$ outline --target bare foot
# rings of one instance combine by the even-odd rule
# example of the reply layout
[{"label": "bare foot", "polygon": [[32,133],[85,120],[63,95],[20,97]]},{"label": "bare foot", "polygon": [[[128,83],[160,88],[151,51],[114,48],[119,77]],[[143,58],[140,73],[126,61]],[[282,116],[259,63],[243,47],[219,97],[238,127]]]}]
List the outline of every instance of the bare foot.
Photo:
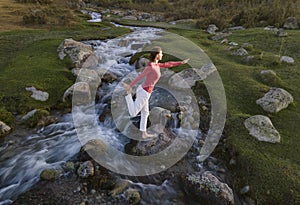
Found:
[{"label": "bare foot", "polygon": [[144,139],[153,138],[156,136],[154,134],[150,134],[146,132],[143,132],[142,135],[143,140]]},{"label": "bare foot", "polygon": [[128,94],[130,94],[132,89],[131,88],[129,85],[123,82],[122,81],[122,86],[123,86],[127,93]]}]

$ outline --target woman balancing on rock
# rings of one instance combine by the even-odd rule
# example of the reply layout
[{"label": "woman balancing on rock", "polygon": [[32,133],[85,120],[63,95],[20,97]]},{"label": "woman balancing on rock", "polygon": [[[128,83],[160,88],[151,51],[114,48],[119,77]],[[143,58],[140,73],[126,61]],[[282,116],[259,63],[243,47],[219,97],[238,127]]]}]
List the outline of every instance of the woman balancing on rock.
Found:
[{"label": "woman balancing on rock", "polygon": [[[173,62],[159,63],[163,56],[161,47],[154,47],[150,53],[150,61],[141,74],[134,79],[130,84],[123,83],[123,86],[128,94],[125,97],[127,104],[130,116],[135,117],[141,111],[140,130],[142,133],[142,138],[147,138],[154,137],[154,135],[148,134],[146,131],[147,120],[149,115],[149,99],[153,90],[155,85],[158,81],[161,76],[160,68],[168,68],[181,65],[181,64],[185,64],[190,60],[188,59],[181,61]],[[131,91],[135,84],[137,84],[141,80],[145,77],[145,81],[142,84],[138,86],[136,93],[136,98],[134,102],[131,93]]]}]

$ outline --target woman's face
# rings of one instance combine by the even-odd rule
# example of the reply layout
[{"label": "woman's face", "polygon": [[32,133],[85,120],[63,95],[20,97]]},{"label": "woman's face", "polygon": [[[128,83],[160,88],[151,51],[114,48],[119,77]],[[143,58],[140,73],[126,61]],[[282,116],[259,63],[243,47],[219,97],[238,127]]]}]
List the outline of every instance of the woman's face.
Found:
[{"label": "woman's face", "polygon": [[156,60],[159,60],[157,61],[162,60],[162,59],[163,54],[161,50],[157,55],[156,58]]}]

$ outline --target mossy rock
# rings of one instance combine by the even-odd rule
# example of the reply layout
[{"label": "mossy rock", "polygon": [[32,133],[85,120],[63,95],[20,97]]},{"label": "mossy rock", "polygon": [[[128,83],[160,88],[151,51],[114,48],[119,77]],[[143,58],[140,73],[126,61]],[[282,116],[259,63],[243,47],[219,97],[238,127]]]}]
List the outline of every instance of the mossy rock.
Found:
[{"label": "mossy rock", "polygon": [[0,107],[0,121],[4,122],[6,124],[10,127],[13,128],[14,126],[15,121],[14,117],[12,113],[7,111],[4,107]]},{"label": "mossy rock", "polygon": [[41,109],[37,109],[35,113],[30,117],[24,121],[24,124],[29,127],[31,128],[36,126],[38,124],[39,120],[50,115],[50,113],[46,110]]},{"label": "mossy rock", "polygon": [[40,178],[43,180],[50,181],[54,181],[59,177],[60,173],[60,171],[59,170],[51,169],[46,169],[42,171],[40,175]]}]

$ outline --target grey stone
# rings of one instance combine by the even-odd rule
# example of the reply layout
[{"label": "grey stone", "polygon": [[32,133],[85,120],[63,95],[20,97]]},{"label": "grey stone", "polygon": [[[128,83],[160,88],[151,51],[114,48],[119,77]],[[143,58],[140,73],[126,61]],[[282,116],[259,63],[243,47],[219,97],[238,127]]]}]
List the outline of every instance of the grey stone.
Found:
[{"label": "grey stone", "polygon": [[210,24],[207,29],[207,32],[210,34],[215,34],[215,33],[218,29],[218,27],[214,24]]},{"label": "grey stone", "polygon": [[291,57],[287,56],[283,56],[280,58],[280,62],[289,63],[287,64],[292,64],[296,61]]},{"label": "grey stone", "polygon": [[239,48],[239,49],[233,52],[233,55],[239,56],[243,56],[248,55],[247,49],[246,51],[244,48]]},{"label": "grey stone", "polygon": [[211,205],[231,205],[235,204],[233,192],[232,190],[227,184],[223,183],[209,171],[205,171],[203,174],[199,173],[186,174],[183,180],[185,190],[187,190],[188,194],[192,195],[198,201],[204,204]]},{"label": "grey stone", "polygon": [[10,127],[4,123],[5,122],[0,121],[0,136],[5,136],[7,134],[11,131],[11,127]]},{"label": "grey stone", "polygon": [[41,91],[36,89],[36,88],[32,86],[33,87],[26,87],[25,89],[28,91],[32,92],[32,93],[31,97],[35,99],[36,100],[43,101],[47,101],[49,97],[49,94],[46,92]]},{"label": "grey stone", "polygon": [[285,22],[283,27],[287,29],[298,29],[299,27],[297,20],[297,18],[293,17],[288,17],[286,21]]},{"label": "grey stone", "polygon": [[272,143],[276,143],[280,142],[280,136],[279,132],[275,129],[271,121],[268,117],[261,115],[256,115],[246,119],[244,123],[245,127],[249,130],[249,134],[251,135],[260,141],[268,142]]},{"label": "grey stone", "polygon": [[77,175],[78,173],[79,177],[84,178],[86,178],[90,176],[94,176],[94,174],[95,172],[93,163],[90,161],[86,161],[82,163],[81,163],[77,171]]},{"label": "grey stone", "polygon": [[265,111],[273,113],[276,113],[283,109],[287,108],[289,105],[289,104],[293,102],[293,96],[285,90],[280,88],[271,88],[268,93],[267,93],[261,98],[256,101],[256,104],[260,105]]}]

